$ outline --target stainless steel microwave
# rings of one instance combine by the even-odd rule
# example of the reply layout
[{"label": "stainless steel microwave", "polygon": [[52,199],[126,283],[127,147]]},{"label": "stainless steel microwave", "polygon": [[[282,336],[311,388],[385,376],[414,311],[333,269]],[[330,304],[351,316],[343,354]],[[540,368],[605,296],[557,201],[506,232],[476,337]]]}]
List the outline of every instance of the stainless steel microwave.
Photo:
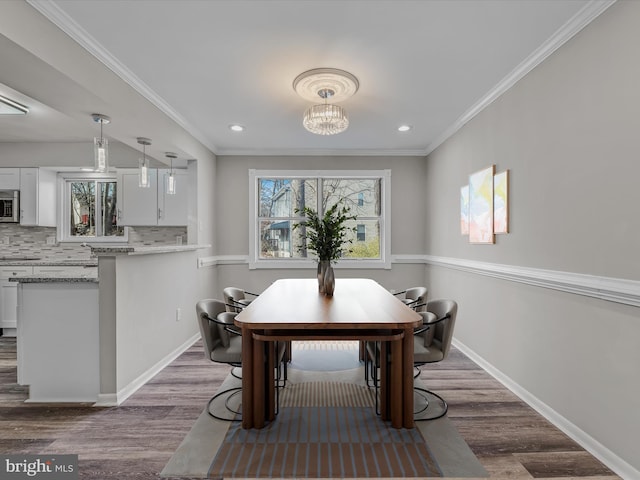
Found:
[{"label": "stainless steel microwave", "polygon": [[0,190],[0,223],[18,223],[20,218],[19,213],[19,191],[15,190]]}]

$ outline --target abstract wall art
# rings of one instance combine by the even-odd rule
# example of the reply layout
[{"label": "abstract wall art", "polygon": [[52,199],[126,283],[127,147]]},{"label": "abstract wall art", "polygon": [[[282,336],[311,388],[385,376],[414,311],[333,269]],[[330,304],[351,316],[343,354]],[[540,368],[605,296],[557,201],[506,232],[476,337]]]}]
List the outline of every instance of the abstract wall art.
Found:
[{"label": "abstract wall art", "polygon": [[469,235],[469,185],[464,185],[466,186],[461,187],[460,196],[460,227],[462,235]]},{"label": "abstract wall art", "polygon": [[493,228],[494,202],[494,191],[493,184],[495,169],[495,165],[494,164],[469,176],[469,243],[476,243],[493,244],[495,240]]},{"label": "abstract wall art", "polygon": [[501,234],[508,233],[508,183],[509,171],[505,169],[505,171],[495,174],[493,183],[494,185],[494,225],[493,229],[495,234]]}]

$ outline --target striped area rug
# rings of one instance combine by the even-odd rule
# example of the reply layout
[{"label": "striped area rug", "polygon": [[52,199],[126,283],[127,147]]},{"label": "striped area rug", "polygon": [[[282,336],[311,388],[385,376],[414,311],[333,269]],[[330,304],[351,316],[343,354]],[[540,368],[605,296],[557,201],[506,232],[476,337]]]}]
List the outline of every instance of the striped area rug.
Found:
[{"label": "striped area rug", "polygon": [[261,430],[243,430],[237,421],[231,425],[221,446],[209,469],[208,476],[215,478],[340,478],[443,477],[441,472],[418,429],[395,429],[376,415],[371,394],[363,385],[322,381],[287,385],[280,399],[280,411],[274,422]]}]

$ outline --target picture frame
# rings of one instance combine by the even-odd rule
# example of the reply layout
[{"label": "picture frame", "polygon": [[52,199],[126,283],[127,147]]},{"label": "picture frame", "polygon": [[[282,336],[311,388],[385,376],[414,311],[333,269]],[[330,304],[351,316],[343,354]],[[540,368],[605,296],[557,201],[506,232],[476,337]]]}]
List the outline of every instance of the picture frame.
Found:
[{"label": "picture frame", "polygon": [[494,215],[494,183],[495,165],[492,165],[469,176],[469,243],[490,244],[495,243],[495,237],[493,229]]}]

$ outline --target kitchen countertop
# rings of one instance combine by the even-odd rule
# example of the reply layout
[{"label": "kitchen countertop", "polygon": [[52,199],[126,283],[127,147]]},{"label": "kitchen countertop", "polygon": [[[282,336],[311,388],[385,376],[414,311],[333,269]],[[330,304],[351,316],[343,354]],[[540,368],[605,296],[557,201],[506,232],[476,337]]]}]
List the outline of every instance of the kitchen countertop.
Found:
[{"label": "kitchen countertop", "polygon": [[98,283],[99,280],[96,274],[91,275],[89,274],[85,275],[71,274],[61,274],[57,273],[55,274],[47,274],[29,275],[12,277],[8,279],[10,282],[29,283]]},{"label": "kitchen countertop", "polygon": [[8,257],[4,259],[0,259],[0,267],[3,266],[89,266],[87,267],[97,266],[97,258],[85,259],[54,259],[38,258],[37,260],[9,259]]},{"label": "kitchen countertop", "polygon": [[111,246],[107,245],[95,246],[91,246],[91,252],[93,256],[112,256],[117,254],[134,255],[156,254],[195,251],[195,250],[208,248],[211,246],[209,245],[184,244],[186,245],[172,245],[150,246],[137,246],[131,245]]}]

